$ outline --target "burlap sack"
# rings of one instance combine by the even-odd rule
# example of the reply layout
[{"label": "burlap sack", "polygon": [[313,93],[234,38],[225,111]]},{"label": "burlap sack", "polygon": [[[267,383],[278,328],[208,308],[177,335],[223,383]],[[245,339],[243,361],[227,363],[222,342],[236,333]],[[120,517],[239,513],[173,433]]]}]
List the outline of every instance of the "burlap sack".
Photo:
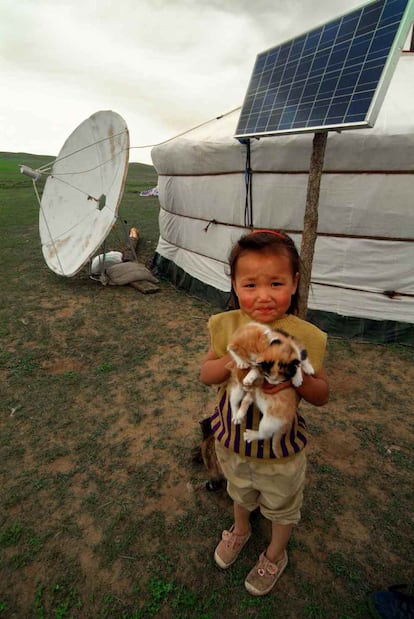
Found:
[{"label": "burlap sack", "polygon": [[105,254],[101,254],[93,258],[91,264],[91,273],[94,275],[98,275],[102,273],[110,267],[115,264],[122,263],[122,253],[117,251],[110,251]]},{"label": "burlap sack", "polygon": [[155,284],[158,283],[158,279],[142,264],[137,262],[125,262],[113,265],[106,269],[106,273],[110,282],[107,282],[112,285],[125,285],[135,281],[147,281]]}]

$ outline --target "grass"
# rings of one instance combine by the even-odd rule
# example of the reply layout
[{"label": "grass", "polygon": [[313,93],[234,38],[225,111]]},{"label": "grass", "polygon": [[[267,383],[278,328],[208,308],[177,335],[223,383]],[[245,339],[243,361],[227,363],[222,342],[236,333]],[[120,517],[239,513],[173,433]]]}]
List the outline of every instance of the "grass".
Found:
[{"label": "grass", "polygon": [[[223,528],[232,524],[232,505],[224,492],[209,493],[201,489],[206,472],[191,460],[192,450],[200,438],[198,421],[211,410],[215,393],[198,382],[199,362],[207,347],[206,321],[217,309],[173,289],[167,282],[160,282],[160,293],[145,296],[130,287],[104,287],[89,279],[86,267],[72,279],[58,278],[43,262],[38,235],[38,208],[30,180],[20,174],[17,163],[38,167],[50,159],[33,155],[0,153],[0,228],[3,302],[0,308],[0,485],[0,618],[203,618],[270,618],[367,619],[366,598],[370,591],[410,580],[413,573],[412,502],[413,447],[412,384],[414,377],[413,350],[407,347],[367,345],[331,338],[326,365],[332,386],[331,402],[324,409],[303,406],[312,433],[307,490],[301,522],[289,544],[289,567],[275,592],[263,599],[251,598],[243,588],[244,578],[268,540],[269,526],[257,513],[253,516],[254,535],[238,561],[225,573],[216,568],[211,554]],[[122,222],[108,239],[107,249],[120,249],[127,226],[140,228],[139,260],[149,265],[158,239],[158,200],[139,197],[139,192],[157,184],[153,168],[131,163],[120,211]]]}]

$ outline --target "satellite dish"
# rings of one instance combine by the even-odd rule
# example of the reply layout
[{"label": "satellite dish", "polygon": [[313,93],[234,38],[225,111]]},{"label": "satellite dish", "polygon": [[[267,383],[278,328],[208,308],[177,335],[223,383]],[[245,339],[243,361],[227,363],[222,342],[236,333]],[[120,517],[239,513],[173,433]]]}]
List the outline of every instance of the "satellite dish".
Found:
[{"label": "satellite dish", "polygon": [[106,238],[116,221],[128,169],[129,153],[129,133],[125,121],[114,111],[99,111],[80,124],[66,141],[53,165],[45,185],[40,205],[39,222],[39,229],[43,255],[49,268],[57,274],[68,277],[75,275],[91,258]]}]

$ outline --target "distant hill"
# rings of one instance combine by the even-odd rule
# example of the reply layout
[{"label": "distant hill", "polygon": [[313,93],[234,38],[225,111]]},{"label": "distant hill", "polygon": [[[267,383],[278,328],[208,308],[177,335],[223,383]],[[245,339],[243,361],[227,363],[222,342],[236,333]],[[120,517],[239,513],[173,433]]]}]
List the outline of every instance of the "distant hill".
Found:
[{"label": "distant hill", "polygon": [[34,154],[23,152],[12,152],[0,151],[0,157],[6,159],[13,159],[15,160],[23,158],[31,158],[35,159],[48,160],[56,158],[54,155],[42,155]]},{"label": "distant hill", "polygon": [[[19,164],[27,165],[35,170],[47,164],[52,164],[56,157],[53,155],[40,155],[22,152],[4,152],[0,151],[0,172],[11,180],[16,180],[20,173]],[[151,165],[133,162],[129,164],[129,176],[131,172],[134,177],[139,177],[152,182],[156,183],[157,174],[155,168]]]},{"label": "distant hill", "polygon": [[[34,154],[23,152],[10,152],[0,151],[0,159],[9,160],[7,161],[16,162],[17,165],[21,164],[28,165],[31,167],[40,167],[46,163],[51,162],[56,158],[56,155],[42,155]],[[142,168],[147,171],[156,169],[152,165],[148,164],[141,163],[135,162],[130,162],[129,165],[137,166],[138,168]]]},{"label": "distant hill", "polygon": [[0,152],[0,160],[4,160],[17,165],[22,164],[27,165],[34,168],[37,168],[45,164],[54,160],[56,158],[52,155],[37,155],[28,153],[20,152]]}]

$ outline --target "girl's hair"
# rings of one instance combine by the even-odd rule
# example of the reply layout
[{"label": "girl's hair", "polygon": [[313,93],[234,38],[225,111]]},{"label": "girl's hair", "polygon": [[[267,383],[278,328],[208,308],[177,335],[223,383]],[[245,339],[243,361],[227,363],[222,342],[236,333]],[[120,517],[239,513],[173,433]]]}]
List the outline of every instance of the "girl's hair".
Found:
[{"label": "girl's hair", "polygon": [[[272,253],[276,255],[286,255],[290,260],[293,278],[300,270],[300,257],[296,247],[292,239],[286,234],[280,231],[266,230],[256,230],[241,237],[232,248],[229,258],[230,273],[231,281],[231,294],[229,304],[230,308],[239,308],[239,304],[237,296],[234,290],[233,283],[235,278],[237,262],[240,256],[246,251],[253,251],[265,253]],[[287,312],[289,314],[297,314],[299,303],[299,286],[291,298],[291,303]]]}]

